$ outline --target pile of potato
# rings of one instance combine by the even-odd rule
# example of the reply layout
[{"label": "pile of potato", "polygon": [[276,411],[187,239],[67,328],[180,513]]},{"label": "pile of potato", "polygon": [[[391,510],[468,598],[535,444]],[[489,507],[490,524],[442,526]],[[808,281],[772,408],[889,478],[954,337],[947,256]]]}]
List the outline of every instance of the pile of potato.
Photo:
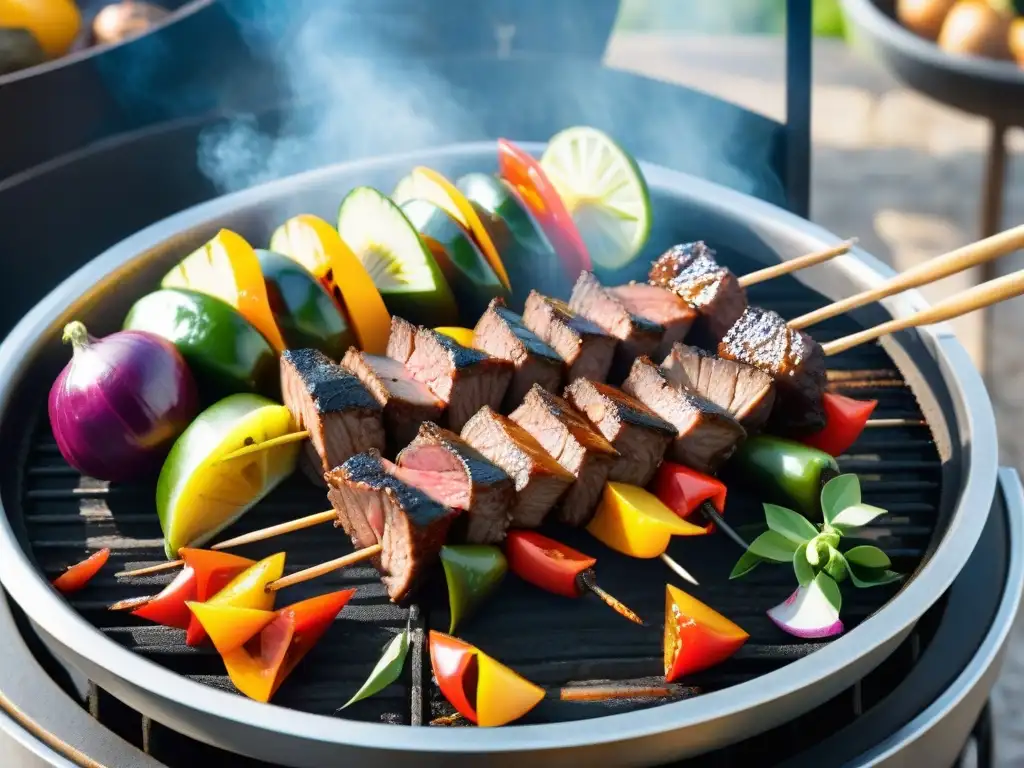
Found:
[{"label": "pile of potato", "polygon": [[952,53],[1015,61],[1024,68],[1024,17],[1017,12],[1011,2],[996,0],[897,0],[897,17],[902,24],[919,35],[935,42],[942,49]]}]

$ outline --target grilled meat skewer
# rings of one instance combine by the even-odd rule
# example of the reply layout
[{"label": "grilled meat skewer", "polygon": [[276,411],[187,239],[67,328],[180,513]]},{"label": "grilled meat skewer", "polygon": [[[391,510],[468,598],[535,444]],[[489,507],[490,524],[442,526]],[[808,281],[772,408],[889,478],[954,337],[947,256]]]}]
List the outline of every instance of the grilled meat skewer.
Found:
[{"label": "grilled meat skewer", "polygon": [[618,341],[592,322],[574,312],[562,301],[545,296],[535,291],[531,291],[526,301],[523,316],[524,325],[557,352],[567,367],[565,379],[568,384],[580,377],[603,381],[607,378]]}]

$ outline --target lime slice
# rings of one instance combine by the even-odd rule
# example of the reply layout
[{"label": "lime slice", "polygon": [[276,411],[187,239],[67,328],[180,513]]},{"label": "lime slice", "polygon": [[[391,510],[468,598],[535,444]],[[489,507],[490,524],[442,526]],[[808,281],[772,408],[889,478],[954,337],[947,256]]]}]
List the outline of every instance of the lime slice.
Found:
[{"label": "lime slice", "polygon": [[594,262],[601,267],[612,269],[623,267],[637,256],[645,244],[650,232],[652,215],[648,187],[635,160],[602,131],[588,127],[573,127],[556,134],[550,141],[541,159],[541,166],[557,190],[574,221]]},{"label": "lime slice", "polygon": [[294,471],[301,446],[298,441],[222,462],[220,458],[249,444],[258,443],[294,432],[296,427],[287,408],[259,395],[235,394],[219,401],[201,413],[176,441],[163,465],[157,484],[156,505],[165,541],[165,552],[168,558],[174,558],[181,547],[200,547],[250,509]]}]

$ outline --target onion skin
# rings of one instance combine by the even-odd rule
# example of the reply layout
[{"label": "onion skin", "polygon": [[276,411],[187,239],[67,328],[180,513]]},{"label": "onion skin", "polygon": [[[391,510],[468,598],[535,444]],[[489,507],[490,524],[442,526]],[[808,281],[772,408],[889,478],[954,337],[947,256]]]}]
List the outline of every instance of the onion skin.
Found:
[{"label": "onion skin", "polygon": [[56,379],[50,390],[48,408],[51,427],[61,454],[69,464],[84,475],[111,482],[134,481],[157,471],[174,441],[198,413],[198,393],[193,377],[184,360],[173,344],[153,334],[137,331],[122,331],[100,339],[90,337],[82,323],[72,322],[65,327],[64,341],[72,344],[74,351],[71,360]]}]

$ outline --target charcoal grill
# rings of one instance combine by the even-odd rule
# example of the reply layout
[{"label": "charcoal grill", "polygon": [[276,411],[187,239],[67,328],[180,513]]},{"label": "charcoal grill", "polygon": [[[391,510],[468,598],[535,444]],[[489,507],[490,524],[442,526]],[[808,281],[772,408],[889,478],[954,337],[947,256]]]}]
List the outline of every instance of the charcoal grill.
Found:
[{"label": "charcoal grill", "polygon": [[[737,553],[723,537],[677,542],[670,551],[703,582],[694,592],[750,631],[752,639],[734,659],[689,681],[703,693],[682,701],[627,701],[612,705],[545,701],[520,725],[493,730],[429,727],[430,720],[449,711],[432,683],[424,646],[424,630],[448,626],[444,602],[430,589],[419,604],[403,609],[389,605],[372,571],[356,568],[295,589],[289,600],[344,585],[359,587],[358,596],[269,706],[234,695],[213,652],[187,649],[175,631],[133,624],[104,610],[111,601],[156,590],[161,577],[117,585],[108,569],[68,604],[45,581],[95,547],[112,546],[114,567],[127,567],[161,558],[150,485],[111,488],[80,477],[62,463],[46,428],[42,396],[66,358],[56,330],[76,316],[100,334],[116,329],[131,301],[154,284],[173,261],[224,226],[260,243],[286,217],[306,210],[330,218],[343,193],[358,183],[389,189],[412,165],[425,164],[450,175],[495,170],[494,144],[479,143],[330,167],[214,200],[159,222],[118,244],[71,276],[25,317],[0,348],[0,438],[17,459],[0,468],[0,580],[51,653],[95,681],[90,707],[140,712],[108,717],[127,738],[160,755],[160,742],[173,741],[167,764],[184,766],[193,754],[247,767],[256,758],[290,766],[313,766],[344,759],[382,764],[471,764],[482,757],[497,764],[566,764],[591,758],[603,765],[647,764],[708,753],[721,765],[774,748],[791,755],[794,728],[803,750],[833,731],[842,739],[849,718],[890,702],[898,685],[885,679],[951,644],[998,654],[1019,596],[1020,563],[1006,561],[1006,593],[982,589],[968,601],[981,614],[982,593],[990,597],[991,632],[980,626],[975,640],[951,640],[943,614],[966,587],[950,590],[986,527],[1003,516],[985,514],[995,500],[997,448],[991,404],[967,355],[944,326],[902,333],[834,358],[838,390],[879,398],[878,418],[904,419],[909,425],[869,431],[839,465],[861,475],[866,498],[891,510],[870,532],[911,578],[903,588],[847,592],[844,613],[849,632],[830,643],[796,642],[775,630],[763,613],[793,589],[789,568],[759,568],[738,588],[725,580]],[[596,681],[651,682],[659,673],[663,583],[671,577],[659,563],[621,559],[582,534],[566,540],[598,557],[601,582],[653,623],[646,631],[629,626],[594,601],[563,602],[508,580],[491,606],[465,627],[465,637],[548,689]],[[702,237],[739,273],[823,247],[838,238],[771,205],[685,174],[646,164],[658,226],[646,258],[668,243]],[[791,317],[881,281],[890,271],[861,250],[807,273],[754,287],[750,299]],[[340,713],[335,712],[365,676],[391,631],[412,625],[414,642],[404,678],[385,693]],[[236,529],[254,528],[323,508],[323,494],[296,478],[255,509]],[[242,551],[251,557],[286,548],[290,572],[348,550],[342,538],[310,530]],[[908,293],[815,328],[822,341],[923,306],[918,295]],[[733,486],[728,513],[741,527],[760,518],[757,499]],[[996,568],[1011,537],[1004,531],[983,563]],[[919,729],[925,713],[909,711],[888,723]],[[955,666],[928,679],[938,701]],[[1008,481],[1005,504],[1019,515],[1019,489]],[[641,277],[643,258],[609,280]],[[962,716],[972,724],[981,701]]]}]

